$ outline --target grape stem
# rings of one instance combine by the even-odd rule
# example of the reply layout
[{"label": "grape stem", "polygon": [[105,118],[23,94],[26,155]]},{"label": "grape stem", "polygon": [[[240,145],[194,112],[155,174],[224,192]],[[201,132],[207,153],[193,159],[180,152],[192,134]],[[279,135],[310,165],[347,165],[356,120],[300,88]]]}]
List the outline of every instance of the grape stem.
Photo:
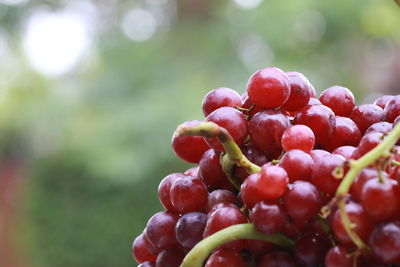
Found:
[{"label": "grape stem", "polygon": [[253,224],[248,223],[246,224],[240,224],[231,226],[224,229],[213,234],[199,242],[186,256],[183,261],[180,267],[202,267],[204,262],[211,253],[213,251],[220,246],[226,243],[237,240],[247,239],[256,240],[260,240],[272,243],[280,246],[285,249],[291,249],[294,245],[294,241],[288,238],[282,234],[266,235],[256,230]]},{"label": "grape stem", "polygon": [[225,173],[226,173],[232,184],[237,190],[240,190],[240,181],[234,177],[233,172],[233,166],[236,165],[245,169],[249,173],[256,173],[261,171],[261,168],[255,164],[249,161],[243,154],[240,148],[235,142],[232,137],[226,129],[212,122],[204,122],[197,125],[193,126],[182,125],[178,127],[175,133],[178,136],[201,136],[207,138],[216,138],[220,141],[223,146],[225,150],[226,154],[222,156],[221,160],[221,164]]},{"label": "grape stem", "polygon": [[373,149],[357,160],[352,160],[349,162],[350,168],[346,175],[343,179],[338,188],[336,192],[335,200],[338,206],[342,220],[343,225],[346,232],[351,239],[357,246],[360,250],[365,250],[369,248],[353,230],[354,226],[350,220],[348,215],[345,209],[345,197],[349,191],[352,183],[362,169],[370,165],[382,157],[389,157],[391,149],[396,143],[400,136],[400,124],[398,124],[386,137],[382,142]]},{"label": "grape stem", "polygon": [[400,162],[398,161],[393,160],[391,163],[393,166],[400,166]]}]

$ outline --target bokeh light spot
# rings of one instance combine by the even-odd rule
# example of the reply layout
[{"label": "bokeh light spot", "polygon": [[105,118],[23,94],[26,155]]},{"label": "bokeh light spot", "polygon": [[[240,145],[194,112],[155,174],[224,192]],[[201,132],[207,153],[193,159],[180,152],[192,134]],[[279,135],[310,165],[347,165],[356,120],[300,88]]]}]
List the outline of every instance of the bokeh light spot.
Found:
[{"label": "bokeh light spot", "polygon": [[72,69],[76,64],[89,44],[89,38],[87,32],[87,28],[82,18],[74,13],[62,12],[57,13],[40,11],[33,14],[28,20],[26,31],[23,42],[24,51],[30,62],[36,70],[47,76],[52,77],[61,75]]},{"label": "bokeh light spot", "polygon": [[153,14],[146,10],[137,8],[139,9],[133,9],[128,12],[123,18],[121,24],[121,28],[123,33],[129,38],[134,41],[140,42],[145,41],[151,38],[155,34],[157,27],[157,22]]},{"label": "bokeh light spot", "polygon": [[261,4],[263,0],[234,0],[235,4],[237,4],[240,8],[247,9],[252,9],[257,7]]}]

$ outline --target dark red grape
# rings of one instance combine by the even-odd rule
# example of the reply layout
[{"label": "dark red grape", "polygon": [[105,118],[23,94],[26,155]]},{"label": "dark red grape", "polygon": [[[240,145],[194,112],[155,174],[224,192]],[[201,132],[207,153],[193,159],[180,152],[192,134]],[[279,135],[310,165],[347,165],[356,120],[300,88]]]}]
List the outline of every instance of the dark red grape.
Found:
[{"label": "dark red grape", "polygon": [[282,231],[283,227],[288,220],[287,216],[282,208],[278,205],[270,205],[264,202],[258,202],[252,209],[250,217],[252,222],[257,230],[265,234],[274,234],[278,232]]},{"label": "dark red grape", "polygon": [[307,80],[303,74],[296,72],[286,72],[289,78],[290,88],[290,93],[289,97],[285,103],[282,108],[288,111],[295,111],[299,110],[307,105],[310,98],[311,88],[312,87],[308,80]]},{"label": "dark red grape", "polygon": [[187,248],[191,248],[195,245],[202,240],[203,234],[204,229],[207,221],[207,214],[199,212],[191,212],[184,215],[178,220],[175,229],[177,241],[184,247]]},{"label": "dark red grape", "polygon": [[329,249],[331,245],[330,241],[325,236],[315,233],[306,233],[296,241],[294,249],[295,258],[297,259],[297,262],[301,264],[301,266],[309,267],[313,267],[317,266],[324,261],[326,253]]},{"label": "dark red grape", "polygon": [[280,149],[281,142],[281,138],[285,130],[291,126],[289,119],[280,111],[270,110],[266,110],[256,114],[250,121],[248,126],[250,136],[253,142],[259,149],[264,150],[275,150]]}]

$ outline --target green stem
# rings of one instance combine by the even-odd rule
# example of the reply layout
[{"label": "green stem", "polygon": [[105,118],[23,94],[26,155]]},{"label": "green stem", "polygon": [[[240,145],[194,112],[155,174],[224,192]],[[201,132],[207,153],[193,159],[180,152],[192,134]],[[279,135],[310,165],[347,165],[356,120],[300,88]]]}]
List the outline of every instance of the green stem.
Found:
[{"label": "green stem", "polygon": [[350,161],[350,169],[345,176],[337,189],[335,198],[338,204],[344,228],[345,228],[346,232],[359,249],[366,249],[367,246],[359,237],[353,230],[353,226],[346,212],[345,207],[345,196],[348,192],[352,183],[362,169],[372,164],[381,157],[386,157],[390,156],[390,151],[400,137],[400,123],[394,127],[394,128],[384,140],[377,146],[362,157],[355,161]]},{"label": "green stem", "polygon": [[394,160],[391,162],[392,166],[400,166],[400,162],[395,160]]},{"label": "green stem", "polygon": [[222,165],[225,172],[233,185],[238,190],[240,190],[240,182],[233,176],[233,172],[232,170],[234,165],[242,167],[249,173],[255,173],[260,172],[261,168],[255,164],[249,161],[243,154],[239,147],[235,142],[232,137],[226,129],[212,122],[203,122],[198,125],[194,126],[189,126],[183,125],[179,126],[175,132],[176,136],[201,136],[207,138],[217,138],[221,143],[225,149],[226,155],[223,156]]},{"label": "green stem", "polygon": [[239,225],[234,225],[217,232],[201,241],[187,254],[182,263],[179,267],[202,267],[204,262],[211,253],[220,246],[224,244],[232,241],[245,239],[260,240],[268,242],[273,243],[286,249],[292,248],[295,242],[281,234],[265,235],[257,231],[252,224],[237,224]]}]

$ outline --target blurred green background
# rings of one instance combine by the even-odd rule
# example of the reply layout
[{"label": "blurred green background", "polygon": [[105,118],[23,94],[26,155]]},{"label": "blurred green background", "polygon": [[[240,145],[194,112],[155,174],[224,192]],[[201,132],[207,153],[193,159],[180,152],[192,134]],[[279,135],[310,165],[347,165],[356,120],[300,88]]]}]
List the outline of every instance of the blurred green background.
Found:
[{"label": "blurred green background", "polygon": [[131,242],[143,229],[149,217],[161,209],[156,192],[159,181],[170,172],[182,172],[192,166],[176,159],[170,148],[171,136],[177,125],[186,120],[202,119],[201,102],[204,95],[213,88],[225,86],[242,93],[251,74],[261,67],[276,66],[286,71],[296,70],[306,75],[319,92],[335,84],[346,86],[354,92],[359,103],[370,102],[380,94],[400,94],[400,8],[391,0],[339,0],[333,1],[299,0],[156,0],[58,1],[0,0],[0,194],[0,265],[5,267],[104,266],[136,266],[131,254]]}]

